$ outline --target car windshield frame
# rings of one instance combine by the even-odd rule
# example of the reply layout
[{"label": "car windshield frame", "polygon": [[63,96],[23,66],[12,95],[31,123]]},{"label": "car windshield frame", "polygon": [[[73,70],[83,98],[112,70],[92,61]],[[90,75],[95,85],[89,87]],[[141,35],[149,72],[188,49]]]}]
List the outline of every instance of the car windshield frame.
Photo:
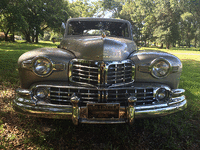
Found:
[{"label": "car windshield frame", "polygon": [[[131,35],[130,26],[128,22],[122,21],[116,21],[110,20],[112,21],[104,20],[70,20],[67,24],[66,34],[64,35],[69,36],[98,36],[104,33],[109,37],[118,37],[122,38],[131,39]],[[83,30],[84,31],[86,32],[88,30],[97,30],[99,31],[98,34],[84,34]]]}]

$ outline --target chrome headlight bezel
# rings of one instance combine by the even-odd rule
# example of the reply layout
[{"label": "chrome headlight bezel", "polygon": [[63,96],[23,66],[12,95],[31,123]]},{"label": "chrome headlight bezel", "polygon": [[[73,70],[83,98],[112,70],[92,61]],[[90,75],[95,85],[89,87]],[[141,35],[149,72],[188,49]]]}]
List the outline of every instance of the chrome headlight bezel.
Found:
[{"label": "chrome headlight bezel", "polygon": [[[151,73],[153,77],[158,78],[158,79],[167,77],[170,73],[172,69],[172,67],[171,63],[167,60],[163,58],[158,58],[154,60],[151,62]],[[161,70],[157,70],[155,69],[161,64],[159,63],[164,63],[161,65],[164,65],[160,67],[162,70],[160,71]],[[167,69],[163,69],[164,68],[163,66],[166,65],[167,65]],[[163,74],[159,73],[159,71],[161,72],[162,71],[165,71]]]},{"label": "chrome headlight bezel", "polygon": [[[32,69],[35,74],[40,77],[45,77],[51,74],[53,70],[53,64],[51,60],[46,57],[42,57],[41,56],[34,58],[32,61]],[[45,73],[39,73],[39,71],[38,71],[37,72],[36,63],[39,63],[36,61],[40,61],[39,60],[44,62],[42,63],[46,63],[45,64],[43,69],[47,69],[43,71]],[[39,70],[40,69],[38,66],[38,70]]]}]

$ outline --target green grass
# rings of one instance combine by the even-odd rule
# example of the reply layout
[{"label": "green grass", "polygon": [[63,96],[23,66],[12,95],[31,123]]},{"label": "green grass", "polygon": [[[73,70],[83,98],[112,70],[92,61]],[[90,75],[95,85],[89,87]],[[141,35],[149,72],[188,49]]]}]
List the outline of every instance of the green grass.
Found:
[{"label": "green grass", "polygon": [[[124,124],[114,125],[88,125],[74,126],[71,120],[58,120],[34,118],[16,114],[12,109],[12,100],[14,97],[9,93],[19,86],[17,66],[16,66],[18,57],[25,52],[35,48],[46,47],[56,47],[56,45],[50,42],[35,44],[0,42],[0,91],[3,96],[2,101],[0,97],[0,133],[2,137],[0,135],[0,149],[26,149],[30,148],[35,149],[200,149],[200,120],[199,122],[200,114],[200,56],[196,55],[187,55],[190,54],[200,54],[198,49],[190,51],[181,49],[180,52],[177,48],[168,50],[161,50],[174,54],[182,60],[183,66],[183,70],[179,87],[186,90],[185,94],[188,101],[188,107],[185,111],[169,116],[158,118],[140,119],[136,120],[134,125],[130,126]],[[151,48],[147,49],[160,50],[162,49]]]},{"label": "green grass", "polygon": [[13,84],[18,84],[18,76],[17,65],[17,61],[20,56],[21,55],[26,52],[33,49],[45,47],[52,47],[56,48],[58,44],[58,43],[53,44],[52,42],[44,42],[36,44],[31,44],[23,42],[25,41],[20,41],[16,43],[7,42],[1,41],[0,44],[0,76],[0,82],[9,82]]}]

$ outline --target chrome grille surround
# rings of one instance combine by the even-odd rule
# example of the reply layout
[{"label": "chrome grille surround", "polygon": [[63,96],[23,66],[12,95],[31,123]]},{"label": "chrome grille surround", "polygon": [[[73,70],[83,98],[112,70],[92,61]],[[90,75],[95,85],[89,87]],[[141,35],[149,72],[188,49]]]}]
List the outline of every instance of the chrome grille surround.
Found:
[{"label": "chrome grille surround", "polygon": [[80,98],[81,106],[86,106],[87,103],[120,103],[120,105],[125,106],[127,105],[127,100],[130,95],[135,95],[133,96],[137,97],[137,101],[134,105],[142,105],[153,104],[157,102],[155,98],[155,92],[158,88],[151,88],[153,87],[146,88],[136,87],[113,88],[99,89],[79,87],[80,88],[70,86],[66,87],[58,87],[54,86],[56,87],[49,87],[50,94],[49,95],[49,102],[52,104],[67,105],[71,105],[70,99],[73,93],[77,93],[75,94]]},{"label": "chrome grille surround", "polygon": [[113,86],[111,87],[120,86],[124,86],[128,84],[130,84],[134,82],[135,70],[135,66],[131,60],[115,61],[106,62],[100,61],[93,61],[81,59],[74,59],[70,61],[69,68],[69,80],[74,83],[78,83],[83,85],[87,85],[95,87],[106,87]]}]

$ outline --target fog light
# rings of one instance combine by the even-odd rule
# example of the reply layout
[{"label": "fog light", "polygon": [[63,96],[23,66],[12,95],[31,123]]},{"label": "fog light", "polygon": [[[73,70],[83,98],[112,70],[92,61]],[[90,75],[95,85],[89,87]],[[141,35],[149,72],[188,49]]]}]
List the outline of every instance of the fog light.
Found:
[{"label": "fog light", "polygon": [[36,97],[42,99],[46,98],[48,94],[47,89],[43,88],[37,88],[35,91],[35,93]]},{"label": "fog light", "polygon": [[162,101],[166,100],[167,96],[168,96],[167,91],[166,89],[163,88],[159,89],[156,93],[156,100],[158,101]]}]

